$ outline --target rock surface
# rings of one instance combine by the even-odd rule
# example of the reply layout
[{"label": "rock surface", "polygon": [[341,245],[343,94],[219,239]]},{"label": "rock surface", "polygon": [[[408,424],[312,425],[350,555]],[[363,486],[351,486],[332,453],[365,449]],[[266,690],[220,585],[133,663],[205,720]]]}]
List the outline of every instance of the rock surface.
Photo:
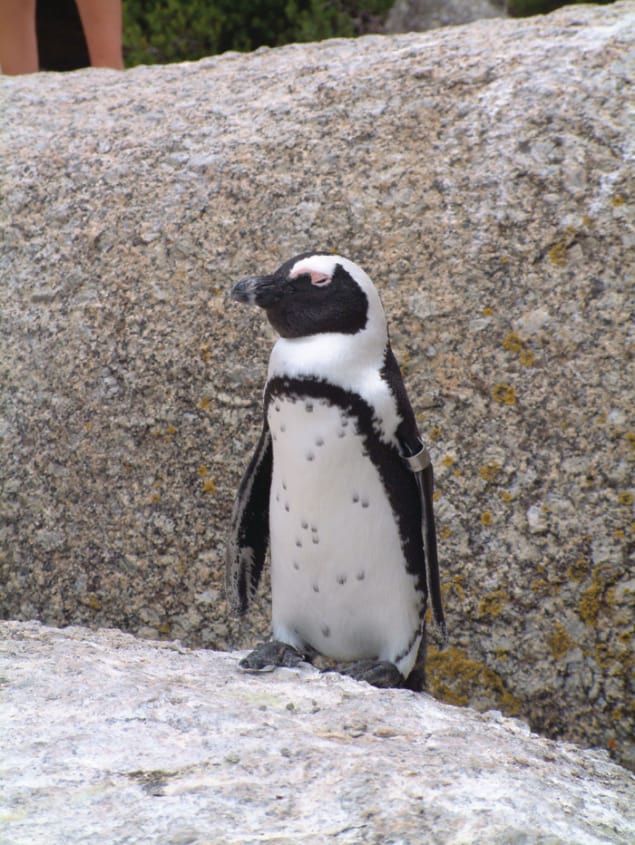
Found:
[{"label": "rock surface", "polygon": [[430,689],[442,699],[524,716],[539,731],[609,748],[632,762],[633,717],[629,700],[633,628],[632,325],[629,316],[634,258],[632,90],[635,4],[623,2],[604,7],[570,7],[540,19],[486,22],[424,34],[333,41],[124,72],[96,70],[0,79],[2,206],[1,211],[0,612],[3,617],[106,626],[218,648],[243,647],[268,630],[267,592],[243,625],[230,617],[222,595],[224,533],[235,489],[260,425],[260,399],[272,335],[260,314],[228,302],[232,280],[273,267],[300,250],[331,247],[358,260],[376,280],[391,319],[392,339],[437,470],[438,518],[451,645],[442,653],[430,648]]},{"label": "rock surface", "polygon": [[381,691],[336,675],[321,675],[309,667],[254,677],[237,672],[238,654],[188,650],[176,644],[148,643],[117,632],[71,628],[61,631],[30,623],[1,623],[0,668],[3,684],[0,739],[3,784],[0,801],[3,842],[18,845],[83,845],[87,842],[192,845],[199,843],[363,843],[464,843],[494,845],[517,843],[575,843],[579,845],[631,844],[635,837],[635,777],[600,754],[535,737],[521,722],[439,703],[426,695],[402,691]]},{"label": "rock surface", "polygon": [[460,25],[483,19],[497,17],[506,17],[506,13],[503,8],[503,4],[494,0],[397,0],[387,16],[385,27],[386,33],[395,33],[427,30],[450,25]]}]

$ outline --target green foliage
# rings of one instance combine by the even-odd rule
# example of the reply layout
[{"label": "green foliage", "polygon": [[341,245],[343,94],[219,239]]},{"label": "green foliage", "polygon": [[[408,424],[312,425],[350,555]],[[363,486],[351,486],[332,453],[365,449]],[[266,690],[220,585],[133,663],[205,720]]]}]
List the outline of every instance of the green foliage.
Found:
[{"label": "green foliage", "polygon": [[278,46],[286,43],[314,41],[337,36],[350,37],[372,28],[372,24],[383,21],[393,0],[127,0],[124,4],[124,47],[127,66],[190,60],[230,50],[249,51],[263,45]]}]

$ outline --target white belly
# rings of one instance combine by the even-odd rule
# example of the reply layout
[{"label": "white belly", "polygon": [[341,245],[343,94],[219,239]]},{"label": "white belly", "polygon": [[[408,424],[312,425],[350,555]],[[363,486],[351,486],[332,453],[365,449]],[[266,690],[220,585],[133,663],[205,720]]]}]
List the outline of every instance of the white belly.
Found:
[{"label": "white belly", "polygon": [[274,398],[269,406],[268,420],[273,439],[274,460],[270,504],[273,622],[274,637],[300,648],[309,645],[325,655],[343,661],[370,658],[392,661],[406,676],[413,666],[420,640],[421,595],[415,588],[415,578],[407,573],[398,529],[377,468],[365,454],[363,437],[356,433],[355,419],[323,400]]}]

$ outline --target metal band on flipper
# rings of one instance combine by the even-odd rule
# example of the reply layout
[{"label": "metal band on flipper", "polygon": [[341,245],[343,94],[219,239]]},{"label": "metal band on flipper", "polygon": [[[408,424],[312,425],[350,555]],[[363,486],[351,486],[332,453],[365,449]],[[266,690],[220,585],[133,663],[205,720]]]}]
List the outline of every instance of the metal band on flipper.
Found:
[{"label": "metal band on flipper", "polygon": [[410,456],[403,456],[404,460],[411,471],[416,473],[421,472],[429,466],[431,465],[431,459],[428,451],[423,445],[418,453]]}]

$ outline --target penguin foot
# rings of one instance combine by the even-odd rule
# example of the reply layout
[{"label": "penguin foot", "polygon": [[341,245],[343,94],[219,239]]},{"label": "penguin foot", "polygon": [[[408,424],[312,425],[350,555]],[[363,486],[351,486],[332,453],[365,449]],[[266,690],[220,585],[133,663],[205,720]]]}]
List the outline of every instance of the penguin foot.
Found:
[{"label": "penguin foot", "polygon": [[273,640],[260,644],[244,658],[239,662],[239,666],[243,671],[254,673],[273,671],[276,667],[294,667],[305,660],[305,656],[299,652],[293,647],[281,641]]},{"label": "penguin foot", "polygon": [[348,664],[339,664],[334,667],[335,671],[359,681],[364,681],[377,688],[402,688],[405,683],[405,679],[394,664],[387,661],[379,661],[367,659]]}]

